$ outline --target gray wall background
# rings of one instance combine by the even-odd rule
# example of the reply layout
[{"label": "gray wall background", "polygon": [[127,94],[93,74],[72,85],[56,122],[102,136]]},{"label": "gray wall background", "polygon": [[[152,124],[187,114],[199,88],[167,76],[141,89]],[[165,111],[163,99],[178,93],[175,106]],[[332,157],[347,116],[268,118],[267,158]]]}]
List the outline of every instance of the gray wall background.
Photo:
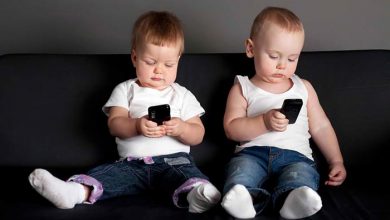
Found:
[{"label": "gray wall background", "polygon": [[390,49],[390,0],[329,0],[325,1],[307,0],[283,0],[271,1],[249,0],[7,0],[0,0],[0,54],[15,53],[54,53],[87,54],[93,53],[104,54],[120,54],[129,53],[131,28],[136,18],[142,13],[148,10],[167,10],[176,14],[183,22],[186,38],[186,53],[232,53],[244,51],[244,41],[248,36],[250,27],[254,18],[260,10],[267,6],[279,6],[288,8],[297,14],[303,21],[306,33],[305,51],[349,50],[370,49]]}]

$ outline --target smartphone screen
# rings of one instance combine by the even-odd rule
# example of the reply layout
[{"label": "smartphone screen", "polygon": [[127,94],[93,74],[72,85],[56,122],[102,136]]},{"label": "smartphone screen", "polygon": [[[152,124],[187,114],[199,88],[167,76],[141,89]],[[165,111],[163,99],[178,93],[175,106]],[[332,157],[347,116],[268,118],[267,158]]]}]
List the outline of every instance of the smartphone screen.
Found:
[{"label": "smartphone screen", "polygon": [[289,124],[293,124],[295,123],[303,104],[303,103],[302,99],[285,99],[283,103],[283,105],[280,111],[280,112],[284,114],[289,121]]},{"label": "smartphone screen", "polygon": [[162,105],[151,106],[148,108],[148,112],[149,120],[151,120],[155,122],[159,125],[162,125],[164,121],[168,121],[171,119],[170,112],[170,107],[168,104],[164,104]]}]

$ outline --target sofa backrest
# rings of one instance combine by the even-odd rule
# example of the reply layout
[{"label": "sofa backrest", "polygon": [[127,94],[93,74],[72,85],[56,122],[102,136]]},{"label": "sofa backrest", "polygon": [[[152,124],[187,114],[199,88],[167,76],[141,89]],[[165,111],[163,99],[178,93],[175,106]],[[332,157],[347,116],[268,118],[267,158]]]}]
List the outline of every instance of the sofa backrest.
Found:
[{"label": "sofa backrest", "polygon": [[[2,118],[0,125],[0,166],[60,166],[64,167],[83,166],[91,166],[117,159],[116,148],[114,138],[109,135],[106,123],[106,116],[102,113],[101,108],[109,97],[113,88],[119,83],[135,76],[129,55],[58,55],[36,54],[13,54],[0,56],[0,114]],[[390,51],[382,50],[364,51],[312,52],[304,52],[300,58],[297,73],[301,77],[309,80],[316,89],[322,105],[335,128],[347,166],[357,168],[368,166],[373,162],[385,164],[385,155],[374,152],[390,143],[389,129],[390,125],[390,106],[388,102],[390,94]],[[186,54],[181,58],[177,82],[191,90],[207,112],[202,118],[206,128],[206,134],[202,144],[192,148],[192,153],[199,165],[219,170],[233,152],[235,143],[226,139],[223,129],[222,123],[227,95],[236,75],[250,75],[254,74],[253,61],[242,54]]]}]

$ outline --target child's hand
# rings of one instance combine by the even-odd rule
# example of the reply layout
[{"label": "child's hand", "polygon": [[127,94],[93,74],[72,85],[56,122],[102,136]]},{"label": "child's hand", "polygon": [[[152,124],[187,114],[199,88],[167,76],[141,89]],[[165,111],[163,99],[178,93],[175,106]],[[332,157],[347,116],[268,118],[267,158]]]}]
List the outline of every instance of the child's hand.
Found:
[{"label": "child's hand", "polygon": [[155,138],[164,136],[166,133],[164,126],[158,126],[157,123],[147,119],[148,118],[143,117],[141,118],[139,118],[137,122],[137,129],[138,133],[147,137],[150,137]]},{"label": "child's hand", "polygon": [[325,183],[325,185],[333,186],[337,186],[342,184],[344,181],[346,177],[346,170],[343,163],[341,162],[336,162],[338,163],[330,164],[330,169],[327,182],[326,180]]},{"label": "child's hand", "polygon": [[285,115],[280,112],[280,111],[273,109],[264,114],[264,117],[263,115],[265,125],[269,131],[277,131],[281,132],[286,130],[287,128],[288,123],[288,119],[286,119]]},{"label": "child's hand", "polygon": [[176,137],[181,135],[184,131],[186,124],[184,121],[179,118],[172,118],[172,119],[168,121],[164,121],[163,124],[165,128],[166,134],[166,135]]}]

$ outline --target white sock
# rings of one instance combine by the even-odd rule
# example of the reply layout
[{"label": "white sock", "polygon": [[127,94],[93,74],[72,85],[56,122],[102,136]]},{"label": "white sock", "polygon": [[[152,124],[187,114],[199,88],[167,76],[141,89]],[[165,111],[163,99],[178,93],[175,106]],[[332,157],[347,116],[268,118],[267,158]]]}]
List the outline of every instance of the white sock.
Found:
[{"label": "white sock", "polygon": [[209,209],[216,204],[217,204],[221,197],[221,195],[217,188],[215,187],[210,183],[204,183],[206,184],[202,184],[195,187],[189,192],[187,196],[187,200],[189,204],[189,212],[194,213],[201,213],[208,210]]},{"label": "white sock", "polygon": [[310,216],[314,214],[322,208],[322,202],[320,197],[317,192],[310,188],[306,186],[302,186],[291,191],[288,195],[280,211],[280,215],[284,218],[289,219],[295,219],[302,218]]},{"label": "white sock", "polygon": [[83,202],[85,198],[85,191],[83,185],[78,183],[72,182],[66,182],[55,177],[46,170],[42,169],[35,169],[29,176],[29,181],[33,188],[40,194],[51,202],[57,207],[63,209],[68,209],[72,208],[77,204],[79,204]]},{"label": "white sock", "polygon": [[255,208],[254,207],[252,198],[247,189],[243,185],[239,184],[237,184],[228,191],[224,197],[222,202],[221,204],[226,211],[231,215],[236,218],[246,219],[249,218],[254,218],[256,214]]}]

